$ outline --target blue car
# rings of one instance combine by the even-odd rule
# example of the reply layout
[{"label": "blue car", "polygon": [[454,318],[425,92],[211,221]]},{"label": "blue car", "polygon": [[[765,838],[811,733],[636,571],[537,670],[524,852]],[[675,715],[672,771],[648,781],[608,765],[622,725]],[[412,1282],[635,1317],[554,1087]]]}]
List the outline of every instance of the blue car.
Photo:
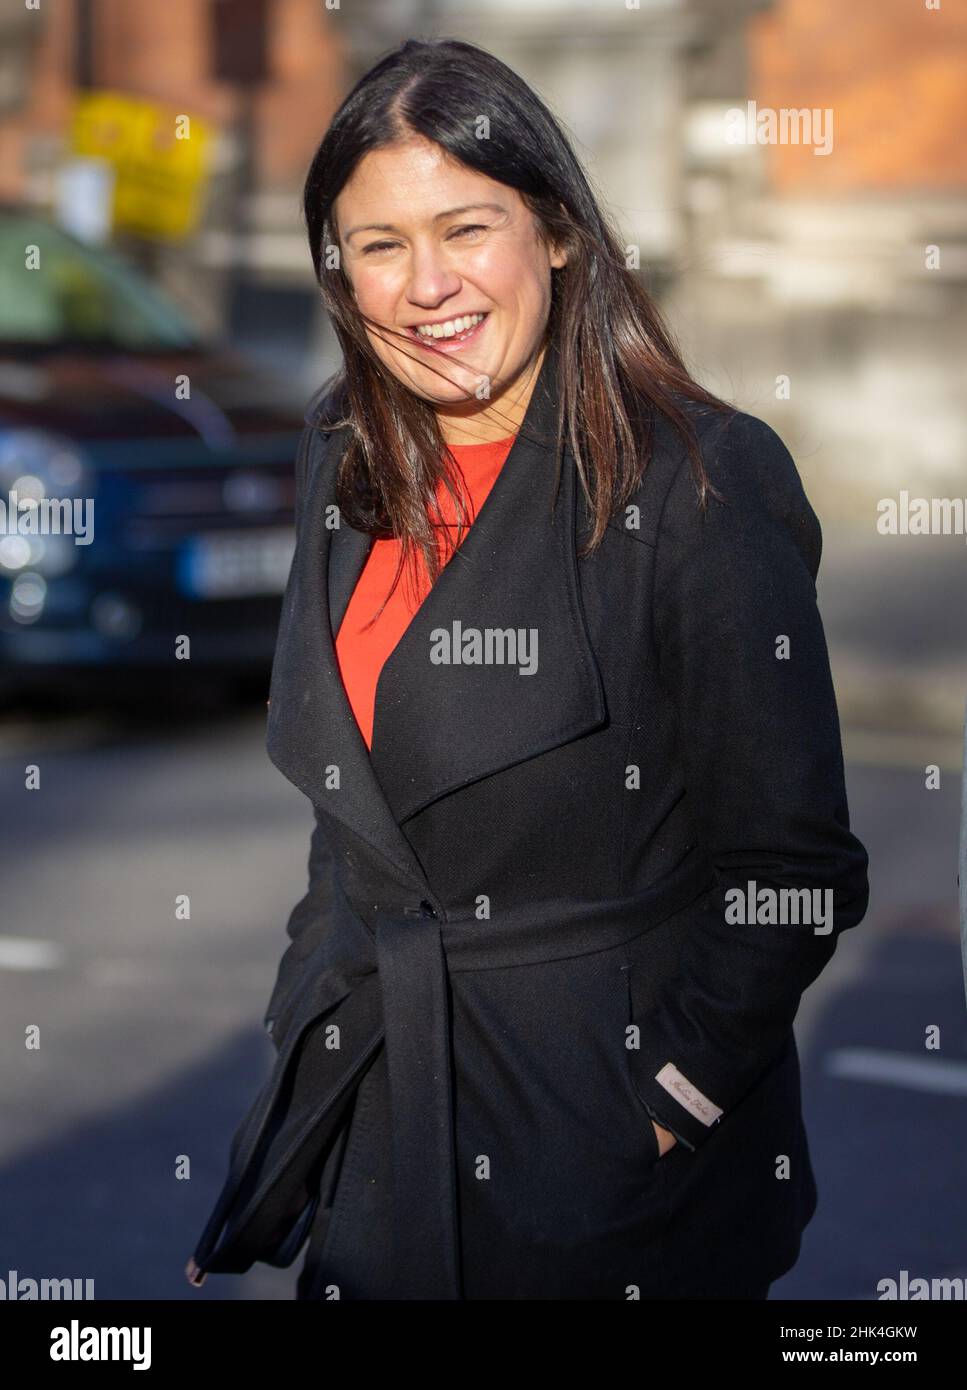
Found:
[{"label": "blue car", "polygon": [[287,387],[225,348],[205,342],[174,304],[120,259],[77,241],[34,213],[0,207],[0,651],[6,684],[41,684],[80,672],[205,672],[261,678],[269,669],[293,546],[294,459],[302,424],[302,405]]}]

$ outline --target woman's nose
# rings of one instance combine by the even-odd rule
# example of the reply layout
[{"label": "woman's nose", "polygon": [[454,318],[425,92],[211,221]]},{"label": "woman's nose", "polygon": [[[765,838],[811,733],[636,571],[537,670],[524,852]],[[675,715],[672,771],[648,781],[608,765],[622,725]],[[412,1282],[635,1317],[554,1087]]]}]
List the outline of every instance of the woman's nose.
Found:
[{"label": "woman's nose", "polygon": [[414,249],[410,265],[410,277],[406,295],[413,305],[425,309],[434,309],[458,291],[461,284],[460,278],[446,261],[441,251],[436,248]]}]

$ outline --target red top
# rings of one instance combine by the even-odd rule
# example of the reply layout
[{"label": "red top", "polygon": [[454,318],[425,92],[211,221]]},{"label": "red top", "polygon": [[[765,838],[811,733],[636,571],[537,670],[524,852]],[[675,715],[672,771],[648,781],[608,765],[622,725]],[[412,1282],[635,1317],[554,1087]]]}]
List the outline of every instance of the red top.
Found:
[{"label": "red top", "polygon": [[[367,747],[372,745],[376,687],[382,667],[396,647],[431,588],[422,554],[418,554],[419,592],[414,599],[408,574],[405,570],[397,586],[376,622],[363,631],[363,627],[373,616],[390,589],[402,549],[397,539],[383,539],[374,541],[339,628],[335,645],[338,664],[346,692]],[[464,481],[471,521],[477,516],[501,469],[517,436],[510,436],[497,442],[449,446]],[[455,507],[441,480],[436,494],[445,523],[456,528]],[[440,546],[441,562],[445,556]]]}]

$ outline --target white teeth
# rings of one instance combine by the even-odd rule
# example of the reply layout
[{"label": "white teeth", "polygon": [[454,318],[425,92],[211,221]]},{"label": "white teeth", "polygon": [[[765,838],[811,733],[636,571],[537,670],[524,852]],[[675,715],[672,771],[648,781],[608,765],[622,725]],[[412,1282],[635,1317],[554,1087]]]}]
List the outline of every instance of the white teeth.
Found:
[{"label": "white teeth", "polygon": [[476,326],[485,316],[481,314],[473,314],[436,324],[419,325],[416,330],[419,335],[430,338],[453,337],[463,333]]}]

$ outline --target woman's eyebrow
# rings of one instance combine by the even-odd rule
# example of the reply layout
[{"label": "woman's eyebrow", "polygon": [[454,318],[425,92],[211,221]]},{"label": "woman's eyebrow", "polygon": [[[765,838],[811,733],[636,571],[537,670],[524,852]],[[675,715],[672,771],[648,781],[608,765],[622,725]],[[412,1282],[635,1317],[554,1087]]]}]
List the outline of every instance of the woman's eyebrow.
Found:
[{"label": "woman's eyebrow", "polygon": [[[473,203],[439,212],[432,219],[434,223],[470,211],[481,209],[485,209],[501,213],[507,212],[505,208],[500,204],[484,202],[482,203]],[[392,224],[360,224],[347,231],[345,237],[347,241],[354,235],[364,231],[399,232],[399,228]]]}]

